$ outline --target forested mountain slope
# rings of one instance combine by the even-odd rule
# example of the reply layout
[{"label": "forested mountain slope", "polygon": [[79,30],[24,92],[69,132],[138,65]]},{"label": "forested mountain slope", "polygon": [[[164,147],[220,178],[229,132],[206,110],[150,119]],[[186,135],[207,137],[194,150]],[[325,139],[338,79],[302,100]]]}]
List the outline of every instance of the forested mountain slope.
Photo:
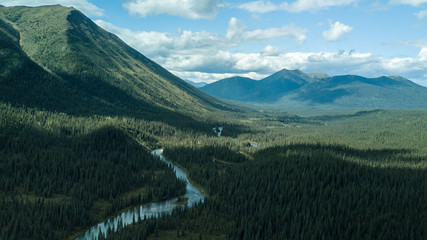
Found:
[{"label": "forested mountain slope", "polygon": [[116,36],[102,29],[77,10],[57,5],[33,8],[25,7],[0,7],[1,62],[0,72],[2,76],[2,100],[22,105],[44,108],[50,110],[86,113],[136,115],[149,119],[160,119],[160,114],[188,114],[193,116],[220,109],[231,110],[228,106],[199,91],[127,45]]},{"label": "forested mountain slope", "polygon": [[199,89],[209,94],[225,99],[262,104],[272,105],[276,107],[285,108],[357,108],[355,109],[368,108],[403,109],[427,109],[427,88],[416,84],[407,79],[397,76],[371,78],[367,78],[355,75],[347,75],[330,77],[324,73],[306,74],[298,70],[290,70],[284,69],[258,81],[246,78],[233,77],[221,80],[205,86]]}]

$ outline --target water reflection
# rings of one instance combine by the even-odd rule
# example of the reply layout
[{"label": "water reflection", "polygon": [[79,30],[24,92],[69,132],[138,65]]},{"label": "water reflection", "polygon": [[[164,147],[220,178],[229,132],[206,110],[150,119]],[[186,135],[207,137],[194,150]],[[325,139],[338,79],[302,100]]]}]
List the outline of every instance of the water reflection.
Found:
[{"label": "water reflection", "polygon": [[[119,222],[125,226],[146,218],[156,217],[161,214],[171,213],[174,208],[182,205],[177,204],[178,197],[176,197],[165,201],[145,204],[126,211],[92,227],[82,235],[76,238],[76,240],[88,240],[97,239],[100,233],[106,235],[108,228],[116,232]],[[158,156],[160,160],[173,167],[176,174],[177,178],[183,179],[187,182],[186,193],[179,197],[184,198],[188,198],[187,205],[188,207],[192,207],[197,203],[204,200],[204,195],[193,185],[189,181],[184,171],[166,159],[161,154],[164,149],[158,149],[151,152],[152,155]]]}]

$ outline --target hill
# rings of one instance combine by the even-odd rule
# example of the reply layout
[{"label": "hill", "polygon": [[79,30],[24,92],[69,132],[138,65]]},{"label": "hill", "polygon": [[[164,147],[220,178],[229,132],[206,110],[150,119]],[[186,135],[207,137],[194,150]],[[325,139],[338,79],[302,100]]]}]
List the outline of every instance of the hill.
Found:
[{"label": "hill", "polygon": [[0,18],[1,64],[0,70],[2,87],[0,100],[16,105],[22,105],[55,111],[77,114],[124,115],[135,116],[149,120],[179,119],[197,116],[220,109],[231,110],[231,108],[183,81],[126,44],[116,36],[102,29],[79,11],[72,8],[56,5],[40,7],[0,7]]},{"label": "hill", "polygon": [[[407,79],[398,76],[371,78],[367,78],[355,75],[347,75],[330,77],[324,73],[306,74],[298,70],[291,70],[284,69],[274,74],[259,81],[250,79],[230,78],[221,80],[199,89],[211,95],[226,99],[255,103],[260,103],[274,106],[284,108],[318,107],[323,108],[377,108],[400,109],[427,109],[427,88],[418,85]],[[242,85],[251,87],[242,88]],[[228,89],[236,89],[232,92]]]},{"label": "hill", "polygon": [[271,102],[281,97],[284,93],[289,92],[302,86],[311,78],[307,75],[297,70],[291,71],[284,69],[264,79],[257,81],[249,78],[239,77],[233,77],[224,79],[205,86],[199,89],[214,96],[231,100],[249,102]]}]

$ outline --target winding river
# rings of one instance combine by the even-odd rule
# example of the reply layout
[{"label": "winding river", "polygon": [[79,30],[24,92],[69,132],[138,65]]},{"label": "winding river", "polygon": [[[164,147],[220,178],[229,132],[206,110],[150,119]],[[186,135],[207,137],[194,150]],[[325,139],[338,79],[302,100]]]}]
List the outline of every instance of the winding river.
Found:
[{"label": "winding river", "polygon": [[[93,226],[83,234],[74,240],[88,240],[97,239],[100,232],[106,235],[108,228],[116,230],[119,222],[122,222],[124,226],[132,224],[134,220],[138,222],[138,213],[141,219],[148,218],[164,213],[171,213],[174,208],[181,205],[175,203],[179,196],[165,201],[148,203],[128,210],[118,215],[98,224]],[[172,166],[176,174],[177,178],[183,179],[187,182],[186,193],[180,197],[188,198],[187,205],[189,208],[201,201],[203,202],[205,197],[195,186],[190,183],[184,171],[166,159],[161,154],[164,149],[158,149],[151,152],[151,154],[159,157],[159,159],[167,164]]]}]

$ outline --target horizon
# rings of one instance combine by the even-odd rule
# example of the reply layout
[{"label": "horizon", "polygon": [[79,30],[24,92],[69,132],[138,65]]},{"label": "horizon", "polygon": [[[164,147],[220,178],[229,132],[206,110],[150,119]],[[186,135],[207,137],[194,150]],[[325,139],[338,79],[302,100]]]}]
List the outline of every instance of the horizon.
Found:
[{"label": "horizon", "polygon": [[422,30],[427,24],[427,0],[394,0],[386,1],[342,0],[321,1],[309,0],[275,1],[233,1],[211,0],[201,1],[189,0],[182,4],[177,1],[132,0],[120,1],[82,0],[39,0],[36,4],[28,0],[5,0],[0,5],[9,6],[21,5],[32,6],[59,4],[73,7],[81,11],[102,28],[115,34],[129,45],[182,79],[198,82],[210,83],[225,78],[236,76],[247,77],[257,80],[264,78],[285,68],[289,70],[300,70],[306,73],[322,72],[331,76],[344,75],[357,75],[369,78],[375,77],[399,75],[423,86],[427,86],[427,33]]}]

